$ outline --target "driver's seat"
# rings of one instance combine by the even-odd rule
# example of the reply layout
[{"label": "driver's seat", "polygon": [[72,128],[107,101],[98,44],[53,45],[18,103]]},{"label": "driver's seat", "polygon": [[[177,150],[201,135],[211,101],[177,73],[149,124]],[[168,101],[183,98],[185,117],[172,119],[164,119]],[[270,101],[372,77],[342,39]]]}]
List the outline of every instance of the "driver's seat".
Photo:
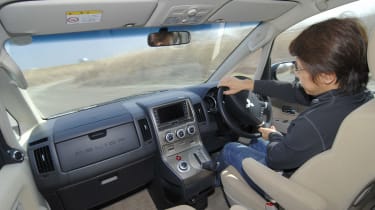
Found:
[{"label": "driver's seat", "polygon": [[[313,157],[303,165],[288,179],[250,158],[243,160],[243,166],[245,171],[267,194],[283,208],[289,210],[301,210],[316,209],[314,210],[372,209],[375,205],[375,165],[375,98],[360,107],[347,116],[341,125],[333,145],[331,149]],[[238,172],[231,166],[221,173],[221,178],[225,194],[230,204],[239,204],[249,209],[257,210],[260,209],[265,209],[266,200],[259,196],[255,191],[250,188]],[[375,30],[369,38],[368,55],[368,61],[372,79],[375,80]]]}]

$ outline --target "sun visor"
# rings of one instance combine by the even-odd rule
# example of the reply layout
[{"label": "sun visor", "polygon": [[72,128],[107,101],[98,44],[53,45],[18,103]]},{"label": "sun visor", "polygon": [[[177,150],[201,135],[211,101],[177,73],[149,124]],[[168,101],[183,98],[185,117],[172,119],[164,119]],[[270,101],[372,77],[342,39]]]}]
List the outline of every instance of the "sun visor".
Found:
[{"label": "sun visor", "polygon": [[72,32],[98,30],[102,29],[126,27],[129,26],[140,26],[144,25],[151,15],[157,4],[157,0],[67,0],[48,0],[46,1],[28,1],[12,3],[5,6],[0,10],[0,18],[3,25],[7,32],[11,34],[48,34]]},{"label": "sun visor", "polygon": [[269,0],[233,0],[224,6],[218,11],[212,15],[209,19],[210,22],[220,21],[229,22],[240,22],[265,21],[273,19],[277,17],[291,9],[297,5],[298,3],[291,1]]}]

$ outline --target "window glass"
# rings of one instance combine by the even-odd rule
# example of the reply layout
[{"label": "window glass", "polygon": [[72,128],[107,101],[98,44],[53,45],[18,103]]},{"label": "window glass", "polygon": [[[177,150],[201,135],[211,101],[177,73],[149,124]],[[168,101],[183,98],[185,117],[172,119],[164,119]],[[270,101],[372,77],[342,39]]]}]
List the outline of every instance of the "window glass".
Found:
[{"label": "window glass", "polygon": [[231,71],[227,73],[227,76],[238,76],[236,75],[245,76],[250,78],[254,78],[260,58],[262,50],[262,48],[250,54],[239,62]]},{"label": "window glass", "polygon": [[190,43],[172,46],[152,47],[148,46],[148,34],[159,32],[160,28],[141,28],[121,29],[76,33],[38,36],[33,37],[30,44],[22,45],[15,40],[9,40],[5,46],[8,52],[21,68],[29,85],[27,92],[35,105],[41,111],[42,115],[46,118],[77,111],[130,96],[138,95],[160,90],[178,88],[205,82],[223,61],[259,23],[217,23],[204,25],[171,27],[167,29],[171,31],[188,31],[190,35]]},{"label": "window glass", "polygon": [[10,125],[12,129],[13,134],[15,135],[16,139],[20,139],[20,129],[18,121],[7,111],[6,114],[7,112],[8,119],[10,123]]}]

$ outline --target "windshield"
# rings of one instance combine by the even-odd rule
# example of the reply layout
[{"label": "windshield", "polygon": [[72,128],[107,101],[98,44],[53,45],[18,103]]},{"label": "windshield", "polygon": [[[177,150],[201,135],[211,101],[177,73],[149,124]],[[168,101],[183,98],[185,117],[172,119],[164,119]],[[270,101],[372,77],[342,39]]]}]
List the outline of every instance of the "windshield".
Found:
[{"label": "windshield", "polygon": [[14,40],[8,40],[5,46],[8,52],[22,70],[29,85],[27,92],[35,105],[40,111],[43,118],[47,118],[125,97],[161,90],[177,88],[201,83],[206,81],[217,68],[241,41],[256,27],[257,23],[216,23],[207,25],[176,27],[171,27],[168,31],[189,31],[191,39],[189,43],[181,45],[157,47],[150,47],[147,42],[147,38],[150,33],[158,32],[159,28],[138,28],[107,30],[90,32],[34,36],[30,44],[19,44]]}]

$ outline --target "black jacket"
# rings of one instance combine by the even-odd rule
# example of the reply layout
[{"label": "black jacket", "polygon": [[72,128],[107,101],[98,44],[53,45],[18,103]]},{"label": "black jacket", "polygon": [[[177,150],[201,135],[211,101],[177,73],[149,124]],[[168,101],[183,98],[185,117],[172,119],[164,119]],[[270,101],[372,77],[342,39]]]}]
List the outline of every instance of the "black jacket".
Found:
[{"label": "black jacket", "polygon": [[361,105],[374,97],[369,91],[362,92],[355,95],[346,95],[337,90],[332,90],[315,97],[310,96],[305,93],[301,87],[289,83],[285,83],[274,81],[255,81],[254,92],[269,96],[278,98],[289,102],[310,105],[307,109],[298,115],[296,119],[292,121],[285,136],[277,133],[272,133],[269,137],[270,142],[267,147],[267,152],[266,161],[268,166],[275,170],[293,171],[313,156],[326,150],[331,148],[337,132],[341,123],[348,114]]}]

